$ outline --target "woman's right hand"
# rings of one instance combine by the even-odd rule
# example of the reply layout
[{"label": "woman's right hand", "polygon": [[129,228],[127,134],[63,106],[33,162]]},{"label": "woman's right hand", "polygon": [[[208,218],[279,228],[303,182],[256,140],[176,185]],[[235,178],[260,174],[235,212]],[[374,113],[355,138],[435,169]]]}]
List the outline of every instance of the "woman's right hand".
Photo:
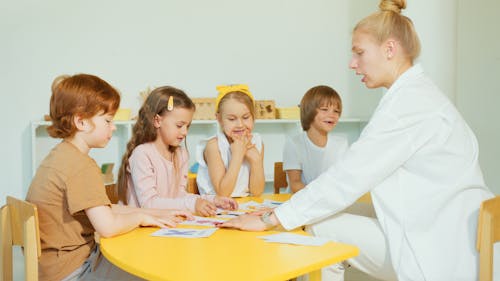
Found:
[{"label": "woman's right hand", "polygon": [[216,215],[216,212],[217,208],[214,203],[211,202],[207,200],[200,198],[199,197],[196,201],[195,206],[195,211],[198,215],[206,217]]}]

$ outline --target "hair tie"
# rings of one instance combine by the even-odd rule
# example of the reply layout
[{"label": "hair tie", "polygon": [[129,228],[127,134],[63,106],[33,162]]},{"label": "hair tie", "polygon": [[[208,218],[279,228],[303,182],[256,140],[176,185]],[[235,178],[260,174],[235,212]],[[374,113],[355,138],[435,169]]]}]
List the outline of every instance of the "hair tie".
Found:
[{"label": "hair tie", "polygon": [[223,97],[232,92],[240,92],[245,94],[250,97],[253,102],[254,98],[252,94],[250,93],[248,85],[244,84],[236,84],[234,85],[222,85],[216,86],[216,88],[219,93],[216,99],[215,104],[215,108],[216,112],[217,112],[219,108],[219,104]]}]

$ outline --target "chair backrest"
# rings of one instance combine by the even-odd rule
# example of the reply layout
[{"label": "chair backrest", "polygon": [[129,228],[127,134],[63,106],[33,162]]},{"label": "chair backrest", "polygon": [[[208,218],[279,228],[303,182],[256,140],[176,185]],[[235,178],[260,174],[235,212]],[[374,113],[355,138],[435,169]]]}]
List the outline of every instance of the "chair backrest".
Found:
[{"label": "chair backrest", "polygon": [[500,196],[495,196],[497,197],[482,202],[479,213],[477,237],[477,248],[479,252],[479,281],[491,281],[493,278],[493,247],[495,242],[500,241]]},{"label": "chair backrest", "polygon": [[286,188],[288,185],[287,181],[286,174],[283,169],[283,162],[275,162],[274,165],[274,193],[279,195],[281,187],[282,188]]},{"label": "chair backrest", "polygon": [[187,186],[186,188],[187,192],[195,194],[200,194],[198,188],[196,178],[197,180],[197,175],[198,174],[189,172],[188,175],[188,179]]},{"label": "chair backrest", "polygon": [[119,200],[118,192],[118,188],[116,183],[113,183],[109,184],[105,184],[106,193],[109,199],[112,204],[117,204]]},{"label": "chair backrest", "polygon": [[1,257],[2,261],[1,265],[0,274],[3,280],[13,280],[12,265],[12,246],[23,246],[25,265],[25,280],[38,280],[38,259],[41,254],[37,209],[35,205],[23,200],[8,196],[6,205],[1,208],[1,229],[2,234],[1,238]]}]

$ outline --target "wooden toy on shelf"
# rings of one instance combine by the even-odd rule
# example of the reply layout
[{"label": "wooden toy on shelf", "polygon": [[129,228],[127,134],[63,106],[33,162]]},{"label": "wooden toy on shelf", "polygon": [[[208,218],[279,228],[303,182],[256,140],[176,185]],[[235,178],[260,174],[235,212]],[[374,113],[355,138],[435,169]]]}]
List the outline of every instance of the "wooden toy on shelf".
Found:
[{"label": "wooden toy on shelf", "polygon": [[276,117],[275,101],[273,100],[256,100],[255,103],[256,119],[275,119]]},{"label": "wooden toy on shelf", "polygon": [[193,116],[194,121],[195,120],[214,120],[215,118],[215,98],[192,98],[192,100],[196,107],[196,110]]}]

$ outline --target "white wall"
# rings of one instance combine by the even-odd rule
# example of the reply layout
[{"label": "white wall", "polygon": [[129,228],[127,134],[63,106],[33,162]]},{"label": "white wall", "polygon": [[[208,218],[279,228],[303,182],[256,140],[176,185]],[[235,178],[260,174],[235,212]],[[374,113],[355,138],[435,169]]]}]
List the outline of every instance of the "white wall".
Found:
[{"label": "white wall", "polygon": [[500,123],[498,119],[500,104],[500,35],[499,27],[500,9],[500,0],[478,0],[474,1],[460,0],[458,6],[458,51],[457,94],[456,104],[478,137],[480,148],[480,162],[488,185],[496,194],[500,194],[500,170],[499,166],[500,152]]},{"label": "white wall", "polygon": [[[182,88],[193,97],[215,96],[215,85],[223,83],[248,83],[257,99],[275,99],[278,105],[287,106],[297,104],[305,91],[313,85],[326,84],[333,86],[341,93],[345,106],[344,117],[370,116],[382,93],[380,90],[367,91],[347,66],[350,56],[350,33],[354,23],[362,17],[376,10],[378,0],[245,1],[239,0],[187,1],[68,1],[58,0],[44,1],[22,0],[14,1],[0,0],[0,89],[3,103],[1,131],[2,135],[0,174],[4,186],[0,190],[0,204],[7,194],[23,197],[31,180],[30,121],[39,119],[48,112],[51,82],[58,74],[91,73],[101,76],[122,91],[124,107],[139,108],[139,92],[147,87],[168,84]],[[424,51],[421,59],[425,67],[453,100],[455,92],[454,67],[454,33],[446,35],[446,31],[456,32],[455,1],[412,0],[407,11],[414,20],[423,41]],[[462,91],[459,100],[467,98],[471,108],[477,108],[476,91]],[[487,131],[497,130],[498,124],[477,122]],[[482,80],[481,87],[494,87],[495,79]],[[476,72],[491,76],[485,68],[478,68]],[[491,171],[494,163],[486,162],[485,170]],[[432,22],[425,22],[428,14],[432,15]],[[486,177],[493,178],[500,176],[490,173]],[[485,141],[478,132],[482,146]],[[442,5],[450,5],[449,11]],[[498,65],[498,59],[490,63]]]},{"label": "white wall", "polygon": [[[51,80],[59,74],[86,72],[99,75],[122,91],[124,107],[139,108],[139,92],[148,86],[170,84],[184,89],[192,96],[215,96],[215,86],[222,83],[248,83],[257,99],[274,98],[279,106],[293,106],[308,88],[317,84],[330,84],[342,93],[347,92],[346,47],[348,43],[343,40],[348,29],[346,9],[348,1],[222,1],[29,1],[21,0],[3,4],[0,13],[0,49],[1,89],[4,101],[2,132],[6,136],[1,149],[5,159],[0,168],[6,187],[1,193],[23,196],[30,182],[30,121],[40,119],[48,110]],[[349,95],[344,98],[348,104]],[[330,20],[334,14],[336,21]]]}]

